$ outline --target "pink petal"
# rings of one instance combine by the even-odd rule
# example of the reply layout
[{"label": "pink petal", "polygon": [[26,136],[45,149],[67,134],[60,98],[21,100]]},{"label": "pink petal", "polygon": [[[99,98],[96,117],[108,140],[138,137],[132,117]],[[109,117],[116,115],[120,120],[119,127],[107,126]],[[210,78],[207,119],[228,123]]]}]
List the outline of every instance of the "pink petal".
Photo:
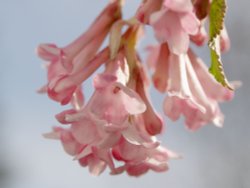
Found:
[{"label": "pink petal", "polygon": [[120,138],[121,138],[121,134],[119,133],[112,133],[108,134],[105,134],[107,135],[103,138],[102,138],[101,142],[98,143],[98,147],[104,149],[112,148],[115,144],[117,144]]},{"label": "pink petal", "polygon": [[109,149],[95,148],[94,149],[94,153],[98,158],[102,160],[108,165],[111,170],[114,170],[115,168],[115,166],[112,158],[111,153]]},{"label": "pink petal", "polygon": [[92,155],[92,146],[90,145],[86,145],[82,150],[82,151],[77,154],[74,158],[74,160],[78,160],[89,156],[91,153]]},{"label": "pink petal", "polygon": [[178,55],[183,53],[187,52],[189,44],[189,38],[188,34],[184,31],[182,27],[179,19],[177,15],[169,11],[165,19],[165,22],[168,22],[169,26],[168,33],[169,31],[169,35],[167,39],[170,51]]},{"label": "pink petal", "polygon": [[146,64],[147,64],[149,68],[155,69],[156,65],[157,65],[161,49],[161,45],[156,45],[158,46],[148,46],[146,49],[147,53],[148,51],[148,56],[146,60]]},{"label": "pink petal", "polygon": [[63,147],[66,153],[69,153],[67,154],[74,156],[72,155],[76,155],[78,151],[79,151],[82,146],[78,143],[76,141],[72,135],[70,131],[63,131],[61,134],[61,141],[63,145]]},{"label": "pink petal", "polygon": [[172,11],[181,12],[188,12],[192,11],[193,7],[191,0],[164,0],[163,6],[164,5],[167,9],[171,9]]},{"label": "pink petal", "polygon": [[147,107],[146,111],[142,114],[144,119],[145,127],[147,131],[150,135],[154,135],[158,134],[162,131],[163,123],[162,119],[160,117],[154,110],[147,95],[144,87],[145,87],[142,82],[142,80],[140,80],[139,82],[138,80],[137,87],[138,87],[137,90],[138,94],[140,95]]},{"label": "pink petal", "polygon": [[186,33],[191,34],[189,35],[193,35],[197,34],[198,30],[199,30],[200,22],[196,17],[194,13],[192,12],[188,13],[185,13],[179,14],[179,16],[182,27]]},{"label": "pink petal", "polygon": [[117,77],[113,75],[109,74],[99,74],[95,76],[94,81],[94,86],[96,89],[100,89],[108,87],[110,84],[114,83],[117,79]]},{"label": "pink petal", "polygon": [[[75,91],[77,87],[76,85],[69,80],[67,80],[67,76],[62,76],[61,78],[57,78],[59,79],[54,81],[56,82],[50,82],[48,86],[48,96],[52,99],[61,103],[61,105],[65,105],[69,103],[71,99],[73,94]],[[60,89],[59,91],[56,89]],[[68,81],[65,81],[66,80]]]},{"label": "pink petal", "polygon": [[48,93],[47,92],[47,85],[45,85],[43,86],[37,90],[37,93],[42,94]]},{"label": "pink petal", "polygon": [[199,103],[196,98],[194,98],[193,94],[190,89],[192,85],[188,82],[187,67],[188,61],[187,56],[183,54],[178,56],[173,54],[170,54],[170,65],[169,69],[170,71],[168,87],[168,92],[169,96],[176,96],[180,98],[181,99],[187,100],[194,105],[200,110],[203,112],[205,111],[204,107],[200,104]]},{"label": "pink petal", "polygon": [[84,96],[80,86],[78,87],[77,88],[73,94],[71,101],[71,103],[74,108],[74,109],[79,110],[83,107],[84,103]]},{"label": "pink petal", "polygon": [[58,59],[62,54],[63,53],[61,49],[59,49],[56,45],[52,44],[40,44],[36,50],[38,56],[44,60],[47,61],[54,61]]},{"label": "pink petal", "polygon": [[68,110],[66,110],[60,113],[55,116],[58,121],[63,124],[67,124],[72,123],[66,120],[66,115],[73,114],[77,113],[76,112],[76,110],[72,109]]},{"label": "pink petal", "polygon": [[148,167],[154,171],[159,172],[163,172],[168,170],[168,164],[165,162],[160,162],[154,159],[148,159],[146,163]]},{"label": "pink petal", "polygon": [[121,89],[122,92],[121,92],[123,103],[124,106],[126,110],[129,114],[134,115],[143,113],[146,109],[146,106],[143,101],[140,97],[134,90],[130,89],[119,83],[117,83],[114,85]]},{"label": "pink petal", "polygon": [[166,41],[169,36],[169,23],[165,22],[164,20],[167,16],[167,10],[163,10],[165,9],[158,11],[152,14],[150,18],[150,25],[152,25],[155,31],[156,38],[161,42],[162,42]]},{"label": "pink petal", "polygon": [[189,50],[188,54],[195,71],[203,88],[205,92],[208,97],[217,101],[221,101],[230,100],[233,98],[234,94],[234,92],[224,87],[215,80],[214,78],[209,72],[207,67],[200,58],[197,57],[192,51],[193,50]]},{"label": "pink petal", "polygon": [[182,27],[180,20],[179,14],[176,13],[171,11],[162,10],[152,15],[151,24],[154,28],[156,37],[160,42],[168,42],[169,47],[170,51],[171,51],[176,54],[181,54],[187,52],[189,44],[189,38],[188,34]]},{"label": "pink petal", "polygon": [[90,120],[86,118],[84,119],[83,119],[78,123],[76,123],[72,124],[71,130],[73,135],[78,142],[82,144],[89,144],[99,139],[96,128],[95,124]]},{"label": "pink petal", "polygon": [[134,145],[128,142],[124,139],[122,139],[118,145],[116,151],[118,155],[119,156],[125,161],[134,161],[132,162],[140,161],[146,159],[146,151],[142,146]]},{"label": "pink petal", "polygon": [[107,30],[103,30],[98,36],[88,43],[88,45],[83,48],[74,58],[72,62],[73,70],[72,68],[71,74],[75,74],[76,73],[80,70],[81,70],[89,63],[91,59],[93,59],[98,50],[103,42],[107,34],[108,30],[106,29]]},{"label": "pink petal", "polygon": [[178,120],[182,112],[182,105],[181,101],[178,97],[174,97],[175,96],[171,97],[166,97],[164,101],[164,111],[165,115],[169,117],[170,119],[174,121]]},{"label": "pink petal", "polygon": [[171,53],[169,59],[170,64],[169,69],[169,75],[168,92],[171,96],[178,96],[179,98],[186,99],[190,98],[192,94],[191,93],[188,82],[187,77],[186,66],[185,55],[176,55]]},{"label": "pink petal", "polygon": [[52,131],[54,132],[45,133],[44,132],[43,137],[49,139],[53,139],[57,140],[61,138],[60,137],[61,133],[60,132],[56,132]]},{"label": "pink petal", "polygon": [[[65,88],[66,86],[69,87],[72,85],[72,84],[79,85],[83,82],[104,63],[108,60],[109,56],[109,49],[107,48],[105,48],[98,54],[82,69],[77,72],[77,73],[70,75],[61,83],[55,89],[59,92]],[[71,85],[70,84],[71,82]]]},{"label": "pink petal", "polygon": [[111,87],[106,88],[103,90],[96,90],[96,91],[90,100],[88,104],[88,106],[90,113],[95,115],[95,117],[106,122],[106,124],[111,124],[118,125],[122,126],[124,121],[126,120],[129,114],[128,113],[125,109],[124,106],[120,93],[113,93],[114,87],[110,86]]},{"label": "pink petal", "polygon": [[155,67],[155,71],[152,78],[153,80],[154,85],[157,90],[163,93],[166,91],[168,83],[167,83],[169,68],[169,50],[167,44],[161,44],[161,48],[159,50],[159,56],[155,63],[156,63]]},{"label": "pink petal", "polygon": [[188,114],[191,114],[187,110],[185,111],[187,119],[186,118],[187,125],[190,124],[192,129],[198,128],[206,123],[215,122],[217,126],[222,126],[223,120],[223,116],[220,111],[218,104],[216,101],[207,97],[203,90],[190,62],[187,65],[189,78],[189,82],[194,96],[198,103],[205,107],[205,113],[201,113],[200,111],[194,110],[193,111],[194,114],[188,117]]},{"label": "pink petal", "polygon": [[92,175],[97,176],[101,174],[105,169],[106,168],[106,164],[105,162],[101,160],[96,157],[90,157],[88,161],[89,171]]},{"label": "pink petal", "polygon": [[148,154],[150,158],[154,159],[160,162],[166,162],[169,158],[169,154],[170,154],[169,150],[168,150],[165,148],[161,146],[158,147],[153,149],[149,151],[149,154]]},{"label": "pink petal", "polygon": [[132,166],[128,165],[126,169],[127,173],[131,176],[139,176],[145,174],[149,169],[149,168],[146,164],[142,163],[138,163],[140,164],[130,165]]},{"label": "pink petal", "polygon": [[[141,134],[144,134],[138,131],[140,130],[137,130],[135,125],[134,124],[130,124],[126,130],[122,131],[122,134],[125,139],[130,143],[134,145],[141,145],[147,148],[156,148],[159,144],[160,143],[154,140],[148,135],[146,136]],[[146,139],[144,138],[147,137]]]}]

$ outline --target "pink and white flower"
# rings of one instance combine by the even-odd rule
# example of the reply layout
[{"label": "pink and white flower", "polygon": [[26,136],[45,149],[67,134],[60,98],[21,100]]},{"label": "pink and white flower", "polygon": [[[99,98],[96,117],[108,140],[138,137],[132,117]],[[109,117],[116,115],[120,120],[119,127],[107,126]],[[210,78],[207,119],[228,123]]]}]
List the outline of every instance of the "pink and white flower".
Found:
[{"label": "pink and white flower", "polygon": [[154,13],[150,17],[150,24],[154,27],[155,35],[159,42],[167,42],[170,50],[173,53],[179,55],[183,53],[186,53],[189,47],[189,43],[190,37],[189,35],[195,35],[198,31],[200,23],[193,11],[193,6],[190,0],[164,0],[162,9]]},{"label": "pink and white flower", "polygon": [[233,91],[230,90],[220,85],[209,73],[204,63],[197,57],[194,54],[190,49],[187,54],[175,55],[176,54],[169,52],[166,44],[162,44],[158,46],[150,48],[151,53],[149,56],[148,61],[154,61],[154,67],[155,71],[153,77],[154,84],[157,89],[162,92],[167,92],[168,94],[164,102],[164,111],[167,116],[175,122],[179,118],[181,114],[185,116],[185,122],[188,128],[192,130],[195,130],[208,123],[213,123],[220,127],[223,125],[224,118],[219,108],[218,102],[227,101],[233,99]]},{"label": "pink and white flower", "polygon": [[[38,91],[42,93],[47,93],[50,98],[64,105],[71,103],[71,108],[60,113],[55,116],[59,123],[63,124],[64,128],[54,127],[52,132],[43,135],[47,138],[60,140],[66,153],[70,155],[84,167],[88,167],[91,174],[99,176],[108,166],[111,174],[115,175],[124,172],[132,176],[139,176],[150,170],[157,172],[163,172],[168,170],[168,159],[180,157],[162,146],[155,136],[163,132],[164,126],[162,118],[155,110],[150,99],[149,92],[150,82],[136,49],[137,44],[143,32],[143,25],[151,25],[160,45],[147,47],[149,54],[147,61],[148,66],[153,70],[152,80],[156,89],[162,93],[167,94],[163,106],[164,112],[171,120],[175,121],[184,116],[186,127],[191,130],[195,130],[207,124],[212,123],[219,127],[223,125],[224,117],[220,110],[219,103],[231,100],[234,96],[234,92],[224,87],[216,81],[200,58],[196,56],[190,48],[190,41],[201,47],[209,38],[204,26],[209,10],[210,0],[144,0],[137,11],[135,16],[128,20],[121,19],[121,7],[124,0],[110,0],[108,5],[96,19],[89,29],[73,42],[64,47],[58,47],[54,44],[42,44],[37,47],[37,55],[47,62],[47,77],[48,83]],[[89,101],[85,101],[81,85],[103,64],[104,72],[95,75],[93,81],[94,91]],[[230,41],[224,25],[219,38],[221,52],[227,51],[230,46]],[[110,37],[108,48],[100,49],[108,33]],[[232,83],[233,87],[237,87],[239,83]],[[123,30],[126,25],[127,31]]]},{"label": "pink and white flower", "polygon": [[80,88],[82,83],[84,80],[79,79],[79,74],[84,74],[84,72],[88,72],[87,77],[91,71],[89,71],[91,65],[95,71],[98,68],[89,64],[96,54],[101,45],[105,38],[111,26],[116,20],[120,18],[120,6],[118,1],[115,1],[107,6],[87,31],[74,41],[65,47],[60,48],[53,44],[41,44],[37,49],[37,55],[49,63],[47,67],[48,71],[48,81],[47,85],[42,88],[42,92],[43,91],[47,92],[49,97],[54,100],[59,102],[64,105],[70,102],[77,88]]},{"label": "pink and white flower", "polygon": [[[150,134],[149,128],[154,132],[155,127],[148,127],[148,123],[152,123],[152,119],[158,118],[155,114],[152,108],[147,111],[146,107],[150,105],[145,93],[139,86],[138,93],[127,86],[129,75],[126,59],[120,52],[116,59],[107,63],[104,73],[97,75],[94,79],[95,92],[87,104],[82,109],[69,109],[55,116],[61,124],[69,124],[69,129],[55,128],[53,132],[45,135],[46,137],[51,138],[60,139],[66,152],[74,157],[83,166],[88,166],[91,173],[98,176],[108,165],[112,174],[118,174],[126,170],[130,175],[137,176],[151,169],[158,172],[167,170],[167,162],[169,158],[167,154],[167,150],[160,147],[156,138]],[[126,161],[126,164],[120,167],[115,167],[113,158],[118,159],[114,152],[120,152],[122,159]],[[124,153],[126,146],[130,150]],[[142,166],[143,171],[139,170],[140,166]],[[138,150],[138,154],[133,152]],[[134,156],[132,160],[131,156]]]},{"label": "pink and white flower", "polygon": [[125,139],[121,138],[118,144],[112,149],[112,153],[115,159],[119,161],[124,162],[124,165],[117,168],[115,172],[116,173],[121,173],[125,171],[130,175],[133,176],[139,176],[145,174],[148,170],[152,170],[158,172],[163,172],[168,170],[168,160],[172,158],[178,158],[179,156],[163,147],[159,146],[152,148],[148,148],[141,145],[132,144]]}]

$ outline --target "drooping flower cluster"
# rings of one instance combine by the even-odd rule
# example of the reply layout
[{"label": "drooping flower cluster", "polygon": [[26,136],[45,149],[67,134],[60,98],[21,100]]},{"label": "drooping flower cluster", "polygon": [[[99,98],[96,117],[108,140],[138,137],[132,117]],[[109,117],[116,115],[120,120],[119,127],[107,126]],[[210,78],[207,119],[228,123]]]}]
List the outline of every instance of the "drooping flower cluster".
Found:
[{"label": "drooping flower cluster", "polygon": [[[118,0],[112,0],[96,19],[89,29],[77,39],[65,47],[60,48],[53,44],[40,44],[37,50],[39,57],[48,62],[47,67],[47,73],[48,83],[38,91],[42,93],[47,93],[51,99],[64,105],[71,104],[70,109],[57,114],[56,118],[65,128],[55,127],[51,133],[46,133],[45,137],[60,140],[66,152],[71,155],[83,166],[88,166],[91,173],[98,176],[108,166],[111,174],[119,174],[125,171],[131,176],[139,176],[150,170],[160,172],[168,170],[168,159],[180,157],[173,152],[163,147],[155,136],[161,133],[164,125],[162,118],[154,109],[149,98],[148,90],[150,83],[145,68],[135,46],[143,32],[143,28],[145,24],[152,26],[159,44],[147,47],[148,53],[147,64],[153,71],[152,79],[154,87],[166,96],[163,106],[164,112],[171,120],[176,121],[183,114],[187,128],[194,130],[212,122],[217,126],[222,127],[224,118],[219,107],[219,102],[230,101],[233,97],[233,92],[230,88],[222,86],[209,72],[205,64],[198,58],[190,47],[190,41],[200,46],[209,39],[204,26],[209,10],[210,1],[194,0],[144,0],[131,20],[122,20],[122,2]],[[104,66],[104,72],[95,75],[93,80],[94,92],[89,101],[84,101],[84,94],[82,90],[82,85],[100,66]],[[228,36],[224,26],[219,35],[221,51],[227,51],[230,45]],[[107,47],[100,49],[103,42],[109,34],[110,42]],[[231,88],[237,85],[231,83]],[[114,161],[120,161],[119,165]],[[127,29],[123,32],[125,25]]]}]

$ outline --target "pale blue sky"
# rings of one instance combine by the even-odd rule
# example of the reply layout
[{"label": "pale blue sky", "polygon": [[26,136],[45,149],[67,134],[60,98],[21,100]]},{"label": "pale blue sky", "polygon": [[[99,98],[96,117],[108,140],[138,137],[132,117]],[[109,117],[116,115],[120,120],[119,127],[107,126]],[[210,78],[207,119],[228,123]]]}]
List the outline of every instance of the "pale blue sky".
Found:
[{"label": "pale blue sky", "polygon": [[[249,73],[250,31],[250,14],[248,1],[237,1],[229,0],[229,10],[227,20],[227,27],[232,38],[232,48],[229,54],[224,56],[225,69],[230,79],[242,80],[244,84],[242,88],[237,91],[235,100],[223,106],[222,109],[226,117],[225,126],[222,130],[209,125],[196,133],[191,133],[185,130],[182,120],[174,124],[167,120],[167,132],[161,136],[164,145],[184,155],[182,160],[170,162],[170,171],[162,174],[150,173],[138,179],[129,177],[125,174],[115,177],[105,173],[98,178],[90,176],[87,169],[81,167],[68,156],[64,152],[59,142],[42,139],[41,133],[50,131],[51,127],[56,124],[54,114],[60,112],[63,108],[46,97],[36,94],[35,90],[45,83],[45,71],[41,68],[42,62],[34,53],[35,47],[42,42],[53,42],[61,46],[65,45],[83,32],[108,1],[96,0],[9,0],[0,0],[0,82],[1,86],[0,109],[1,124],[0,139],[0,163],[7,169],[9,176],[9,183],[2,186],[6,188],[61,188],[100,187],[141,188],[163,187],[180,188],[209,188],[213,187],[240,188],[250,188],[250,135],[249,117],[250,103],[250,77]],[[126,0],[130,4],[125,8],[126,17],[132,15],[140,0]],[[152,97],[155,104],[161,110],[161,98],[156,92],[152,92]],[[92,92],[89,84],[84,88],[88,95]],[[153,40],[150,32],[150,37],[141,44],[147,43]],[[202,49],[202,57],[209,57]]]}]

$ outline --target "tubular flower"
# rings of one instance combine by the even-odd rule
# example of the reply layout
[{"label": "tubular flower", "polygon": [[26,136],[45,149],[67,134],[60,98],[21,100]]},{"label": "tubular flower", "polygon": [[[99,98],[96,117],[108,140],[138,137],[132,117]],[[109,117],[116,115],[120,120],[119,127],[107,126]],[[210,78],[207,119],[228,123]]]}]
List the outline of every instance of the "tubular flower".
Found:
[{"label": "tubular flower", "polygon": [[233,92],[219,84],[211,75],[208,71],[206,65],[189,49],[187,54],[175,55],[168,50],[167,44],[162,44],[158,46],[147,48],[150,52],[147,62],[152,64],[155,71],[153,75],[153,82],[155,87],[161,92],[168,94],[164,102],[164,112],[169,118],[175,121],[179,118],[181,114],[185,116],[185,122],[188,128],[192,130],[195,130],[208,123],[213,123],[217,126],[221,127],[223,125],[224,117],[219,108],[218,102],[227,101],[233,99]]},{"label": "tubular flower", "polygon": [[154,29],[156,37],[160,42],[167,42],[169,46],[170,51],[178,55],[184,53],[188,50],[189,42],[189,35],[195,35],[198,31],[200,23],[192,11],[193,7],[190,0],[180,1],[168,0],[170,1],[164,1],[162,9],[154,13],[150,17],[150,25],[152,25]]},{"label": "tubular flower", "polygon": [[126,163],[124,165],[116,169],[116,173],[120,173],[124,171],[126,171],[129,175],[134,176],[138,176],[142,175],[148,171],[148,170],[152,170],[158,172],[162,172],[167,170],[168,166],[167,162],[169,158],[179,157],[176,155],[172,155],[172,152],[171,152],[166,149],[159,146],[154,148],[148,148],[144,146],[140,145],[137,145],[129,142],[123,138],[121,138],[121,139],[117,145],[112,149],[112,153],[116,160]]},{"label": "tubular flower", "polygon": [[[71,155],[83,167],[88,167],[90,173],[94,175],[100,175],[107,167],[112,175],[117,175],[123,173],[133,176],[140,176],[151,170],[157,172],[163,172],[168,170],[168,163],[170,159],[180,158],[180,156],[164,147],[156,136],[163,133],[165,125],[160,113],[156,111],[149,95],[150,81],[147,68],[151,69],[153,86],[161,93],[166,95],[163,104],[163,113],[174,122],[183,116],[187,129],[194,131],[207,124],[213,123],[218,127],[222,127],[224,122],[224,116],[220,109],[219,104],[233,99],[234,95],[233,89],[239,88],[239,82],[228,83],[223,70],[220,54],[229,50],[230,46],[230,40],[224,23],[225,9],[225,1],[205,0],[143,0],[133,17],[127,20],[122,19],[122,7],[125,1],[121,0],[110,0],[108,4],[85,33],[68,45],[63,47],[48,43],[40,44],[37,49],[38,56],[47,62],[47,84],[40,89],[39,93],[46,93],[53,100],[63,105],[70,105],[68,109],[54,116],[63,127],[57,126],[53,128],[52,132],[44,134],[46,138],[59,140],[67,154]],[[144,33],[145,25],[152,27],[158,44],[146,48],[148,55],[145,67],[136,46]],[[199,47],[208,42],[211,58],[211,65],[209,70],[205,63],[194,53],[190,46],[190,41]],[[89,100],[85,100],[82,88],[85,81],[93,77],[93,93]],[[102,48],[104,41],[109,36],[108,45]],[[209,21],[209,32],[207,32],[205,25]],[[102,72],[96,71],[101,67]]]},{"label": "tubular flower", "polygon": [[129,79],[129,72],[127,62],[125,57],[121,50],[114,60],[107,62],[105,71],[94,78],[94,83],[95,91],[87,104],[80,109],[71,109],[62,112],[55,116],[59,122],[71,126],[67,129],[57,128],[51,133],[45,134],[45,137],[50,138],[60,139],[66,152],[74,157],[83,166],[88,166],[90,171],[93,175],[99,175],[107,166],[111,169],[111,174],[118,174],[125,170],[125,166],[127,172],[131,175],[137,176],[141,174],[131,172],[137,165],[133,166],[131,162],[126,165],[121,167],[115,167],[112,159],[116,157],[111,154],[123,139],[127,141],[131,146],[136,147],[145,148],[147,152],[144,158],[138,158],[137,160],[148,169],[159,171],[163,171],[167,170],[167,165],[168,157],[161,161],[156,162],[153,155],[151,160],[145,161],[145,157],[160,153],[157,148],[160,144],[156,139],[147,132],[149,128],[153,129],[152,125],[148,126],[148,122],[152,121],[150,117],[155,116],[152,109],[148,110],[149,101],[144,102],[146,98],[144,92],[142,99],[139,93],[127,86]]},{"label": "tubular flower", "polygon": [[[44,60],[49,62],[47,67],[48,71],[47,75],[48,83],[43,89],[47,93],[50,98],[61,103],[63,106],[71,101],[73,95],[78,87],[80,87],[82,80],[76,80],[81,71],[88,72],[91,65],[89,65],[90,60],[93,59],[106,36],[112,24],[116,20],[120,18],[120,9],[118,1],[110,3],[97,18],[87,31],[74,41],[68,45],[62,48],[58,48],[55,44],[42,44],[38,46],[37,51],[38,56]],[[97,65],[94,70],[97,69]]]}]

